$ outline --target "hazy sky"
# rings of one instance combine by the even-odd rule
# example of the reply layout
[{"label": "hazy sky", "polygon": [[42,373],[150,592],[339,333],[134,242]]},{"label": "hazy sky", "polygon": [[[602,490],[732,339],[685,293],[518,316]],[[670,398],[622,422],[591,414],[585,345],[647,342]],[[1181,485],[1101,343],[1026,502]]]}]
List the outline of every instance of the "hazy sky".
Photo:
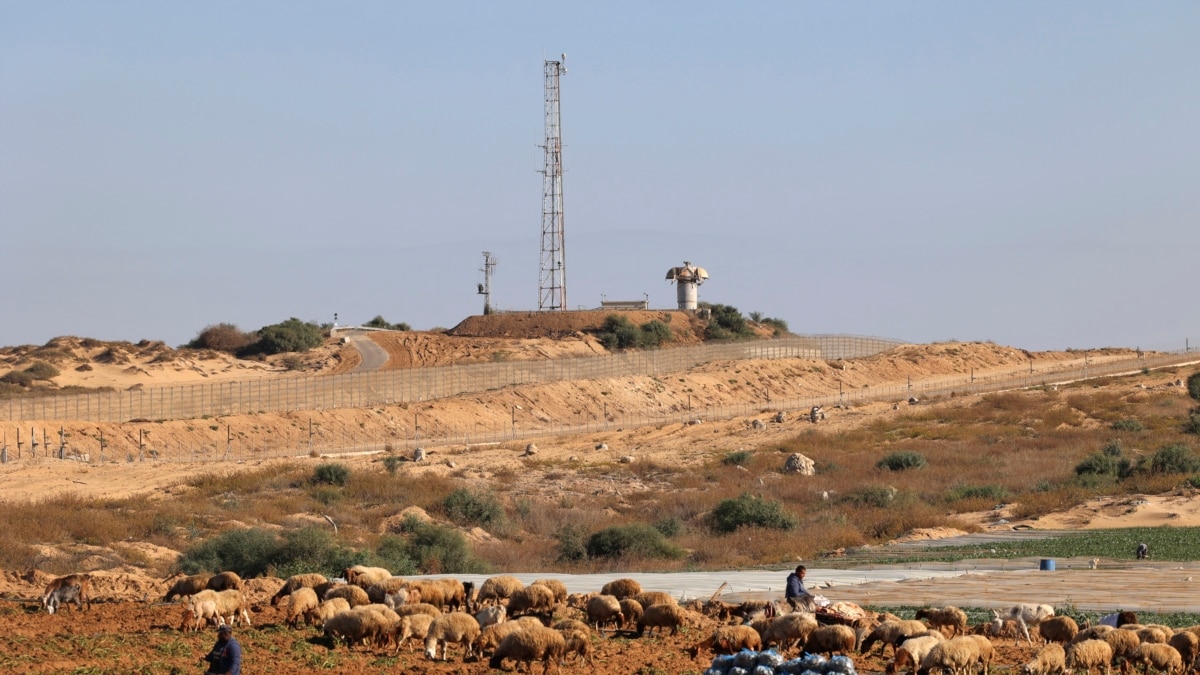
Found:
[{"label": "hazy sky", "polygon": [[655,308],[676,305],[665,271],[687,259],[711,272],[700,298],[786,319],[795,333],[844,332],[917,340],[989,340],[1035,350],[1114,345],[1173,348],[1200,342],[1200,3],[1194,2],[448,2],[0,2],[0,344],[42,343],[57,335],[185,343],[207,324],[230,321],[248,330],[289,318],[361,323],[377,314],[421,328],[448,327],[481,310],[482,250],[498,256],[493,303],[501,309],[537,308],[543,120],[543,58],[568,54],[562,86],[567,295],[571,307],[597,307],[601,299],[649,299]]}]

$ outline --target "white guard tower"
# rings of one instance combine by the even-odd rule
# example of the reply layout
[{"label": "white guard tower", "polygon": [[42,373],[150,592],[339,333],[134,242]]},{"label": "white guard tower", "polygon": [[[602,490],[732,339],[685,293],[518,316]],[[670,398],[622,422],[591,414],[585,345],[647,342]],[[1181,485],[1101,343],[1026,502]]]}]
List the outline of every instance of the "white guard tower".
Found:
[{"label": "white guard tower", "polygon": [[694,266],[686,260],[683,266],[670,268],[667,272],[666,279],[675,282],[677,286],[677,293],[678,309],[692,311],[697,310],[698,298],[698,286],[710,277],[704,268]]}]

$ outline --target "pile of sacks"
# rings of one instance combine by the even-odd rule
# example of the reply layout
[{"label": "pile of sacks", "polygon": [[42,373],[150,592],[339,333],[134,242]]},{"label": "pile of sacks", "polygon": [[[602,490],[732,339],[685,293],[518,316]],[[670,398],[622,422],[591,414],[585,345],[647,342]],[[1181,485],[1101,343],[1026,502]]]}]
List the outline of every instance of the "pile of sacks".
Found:
[{"label": "pile of sacks", "polygon": [[853,660],[845,656],[838,656],[828,659],[818,654],[805,654],[798,658],[786,660],[773,649],[759,652],[743,650],[737,654],[717,656],[703,675],[857,675]]}]

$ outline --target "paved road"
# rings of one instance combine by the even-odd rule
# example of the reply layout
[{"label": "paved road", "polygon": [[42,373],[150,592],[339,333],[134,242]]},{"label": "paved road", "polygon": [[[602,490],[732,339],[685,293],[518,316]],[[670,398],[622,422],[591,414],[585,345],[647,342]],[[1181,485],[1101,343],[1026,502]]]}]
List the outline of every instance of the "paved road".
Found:
[{"label": "paved road", "polygon": [[349,339],[351,345],[360,353],[362,362],[350,372],[370,372],[382,369],[390,361],[387,351],[371,340],[367,332],[348,331],[342,335]]}]

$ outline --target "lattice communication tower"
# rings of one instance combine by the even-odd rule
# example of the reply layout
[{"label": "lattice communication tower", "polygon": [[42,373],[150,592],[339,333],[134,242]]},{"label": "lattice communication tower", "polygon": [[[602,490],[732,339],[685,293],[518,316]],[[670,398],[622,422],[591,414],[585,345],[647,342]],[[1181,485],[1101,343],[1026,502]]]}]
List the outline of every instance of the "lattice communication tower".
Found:
[{"label": "lattice communication tower", "polygon": [[567,310],[564,221],[563,212],[562,161],[562,150],[559,84],[560,76],[566,74],[564,53],[559,61],[544,60],[545,90],[545,131],[542,212],[542,225],[539,288],[539,310]]},{"label": "lattice communication tower", "polygon": [[483,251],[484,267],[479,270],[484,273],[484,282],[478,285],[478,294],[484,295],[485,301],[483,312],[484,315],[490,315],[493,311],[491,296],[491,280],[498,260],[488,251]]}]

